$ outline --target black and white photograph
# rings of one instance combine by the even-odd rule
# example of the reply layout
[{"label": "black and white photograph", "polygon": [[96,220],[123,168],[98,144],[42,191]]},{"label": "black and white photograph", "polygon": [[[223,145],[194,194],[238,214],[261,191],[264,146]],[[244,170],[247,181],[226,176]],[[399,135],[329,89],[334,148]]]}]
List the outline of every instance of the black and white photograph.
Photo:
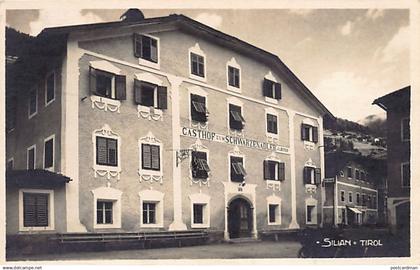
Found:
[{"label": "black and white photograph", "polygon": [[413,122],[410,118],[411,100],[413,43],[413,19],[418,13],[416,1],[406,1],[401,6],[329,8],[277,6],[273,8],[233,7],[204,8],[138,5],[124,6],[43,5],[38,7],[5,6],[5,14],[4,167],[5,262],[37,261],[58,262],[94,261],[100,265],[110,261],[188,260],[192,263],[210,259],[234,263],[241,259],[304,259],[335,258],[414,258],[412,235],[415,228],[410,192],[413,181],[411,143]]}]

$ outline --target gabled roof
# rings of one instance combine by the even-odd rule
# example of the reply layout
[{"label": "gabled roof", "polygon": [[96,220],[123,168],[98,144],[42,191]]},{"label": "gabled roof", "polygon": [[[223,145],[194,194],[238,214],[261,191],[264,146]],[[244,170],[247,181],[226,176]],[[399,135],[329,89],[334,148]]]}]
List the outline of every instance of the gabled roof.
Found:
[{"label": "gabled roof", "polygon": [[154,25],[173,24],[184,31],[210,39],[211,41],[220,45],[234,49],[241,53],[265,63],[284,76],[283,77],[291,86],[302,94],[310,104],[316,108],[323,116],[334,118],[332,114],[313,94],[297,77],[280,59],[278,56],[232,36],[217,30],[183,15],[171,14],[172,15],[162,17],[148,18],[138,21],[120,21],[69,26],[46,28],[37,36],[47,38],[51,36],[60,35],[67,35],[73,32],[80,31],[90,31],[115,27],[132,27]]},{"label": "gabled roof", "polygon": [[374,100],[372,104],[377,105],[386,111],[390,110],[408,110],[409,112],[410,104],[410,98],[411,86],[406,86],[406,87],[390,93]]}]

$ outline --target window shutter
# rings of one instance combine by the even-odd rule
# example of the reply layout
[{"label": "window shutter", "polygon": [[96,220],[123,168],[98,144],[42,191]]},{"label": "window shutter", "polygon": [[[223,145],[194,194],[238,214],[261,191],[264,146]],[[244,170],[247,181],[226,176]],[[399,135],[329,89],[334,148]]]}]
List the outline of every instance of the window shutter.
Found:
[{"label": "window shutter", "polygon": [[281,99],[281,84],[279,83],[275,83],[275,99],[279,99],[277,100]]},{"label": "window shutter", "polygon": [[142,43],[142,39],[140,35],[135,33],[134,33],[133,37],[134,51],[134,55],[136,58],[140,58],[141,57]]},{"label": "window shutter", "polygon": [[141,81],[135,79],[134,82],[134,99],[136,104],[141,104],[141,93],[142,95]]},{"label": "window shutter", "polygon": [[100,137],[96,137],[96,151],[97,158],[96,156],[97,164],[101,165],[102,164],[107,164],[107,145],[106,138]]},{"label": "window shutter", "polygon": [[31,227],[35,225],[36,223],[36,199],[34,195],[32,194],[24,193],[23,204],[24,204],[23,208],[24,212],[24,226],[27,227]]},{"label": "window shutter", "polygon": [[263,164],[263,168],[264,180],[268,180],[270,175],[269,168],[269,162],[266,160],[264,160]]},{"label": "window shutter", "polygon": [[158,62],[158,55],[157,40],[151,38],[150,40],[151,44],[151,60],[156,63]]},{"label": "window shutter", "polygon": [[90,94],[95,94],[96,92],[96,76],[95,69],[91,67],[89,67],[89,86]]},{"label": "window shutter", "polygon": [[147,144],[142,144],[142,168],[145,169],[150,169],[151,167],[151,146]]},{"label": "window shutter", "polygon": [[313,142],[317,143],[318,141],[318,128],[316,127],[312,127],[313,137]]},{"label": "window shutter", "polygon": [[303,176],[304,180],[304,184],[310,184],[311,182],[311,168],[309,167],[304,167]]},{"label": "window shutter", "polygon": [[278,180],[281,181],[285,180],[285,163],[281,162],[279,162],[278,165]]},{"label": "window shutter", "polygon": [[115,81],[116,99],[119,100],[126,100],[126,76],[122,75],[115,75]]},{"label": "window shutter", "polygon": [[153,145],[151,147],[151,160],[152,165],[151,168],[156,170],[160,170],[160,151],[159,146]]},{"label": "window shutter", "polygon": [[108,153],[108,159],[107,163],[110,165],[112,165],[116,166],[117,164],[117,140],[113,139],[107,139]]},{"label": "window shutter", "polygon": [[320,168],[316,168],[315,171],[315,184],[317,185],[321,184],[321,170]]},{"label": "window shutter", "polygon": [[35,225],[40,226],[48,226],[48,194],[37,194],[36,200],[37,206],[37,224]]},{"label": "window shutter", "polygon": [[306,125],[302,123],[301,126],[301,140],[306,140],[307,138],[306,139],[305,129]]},{"label": "window shutter", "polygon": [[158,86],[157,88],[158,94],[157,92],[158,102],[158,108],[161,109],[167,109],[168,102],[167,99],[167,87],[162,86]]},{"label": "window shutter", "polygon": [[271,81],[264,78],[263,83],[263,96],[270,97],[271,95],[270,91],[272,86],[272,82]]}]

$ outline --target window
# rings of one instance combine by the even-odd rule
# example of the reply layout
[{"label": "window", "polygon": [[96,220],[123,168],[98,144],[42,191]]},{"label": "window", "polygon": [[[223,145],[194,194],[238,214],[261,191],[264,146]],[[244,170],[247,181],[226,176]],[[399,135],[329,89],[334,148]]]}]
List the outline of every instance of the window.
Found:
[{"label": "window", "polygon": [[364,171],[360,171],[360,178],[362,181],[366,181],[366,175]]},{"label": "window", "polygon": [[302,123],[301,130],[301,139],[305,141],[310,141],[316,143],[318,142],[318,129],[317,127]]},{"label": "window", "polygon": [[348,192],[348,202],[351,203],[353,202],[352,192]]},{"label": "window", "polygon": [[49,74],[46,79],[45,92],[45,104],[46,106],[50,104],[53,100],[54,102],[55,94],[55,73],[53,72]]},{"label": "window", "polygon": [[49,227],[49,194],[45,193],[35,193],[23,192],[23,227]]},{"label": "window", "polygon": [[285,164],[282,162],[275,161],[269,160],[265,160],[263,164],[264,168],[264,180],[270,180],[281,181],[285,180]]},{"label": "window", "polygon": [[269,223],[274,223],[278,222],[276,221],[277,215],[279,205],[271,204],[269,204]]},{"label": "window", "polygon": [[210,169],[207,162],[207,153],[205,152],[197,151],[193,151],[192,154],[192,162],[191,166],[192,170],[192,177],[195,178],[203,179],[207,179],[210,171]]},{"label": "window", "polygon": [[376,195],[373,195],[372,208],[375,209],[377,208],[377,199]]},{"label": "window", "polygon": [[28,170],[32,170],[35,169],[36,165],[36,145],[33,145],[27,149],[27,168]]},{"label": "window", "polygon": [[360,171],[357,169],[355,169],[355,178],[356,180],[360,180]]},{"label": "window", "polygon": [[364,194],[362,194],[362,206],[366,206],[366,195]]},{"label": "window", "polygon": [[141,145],[142,157],[142,169],[147,170],[151,170],[160,171],[160,146],[158,145],[144,144]]},{"label": "window", "polygon": [[148,36],[136,34],[134,34],[134,53],[135,57],[143,59],[154,63],[158,63],[158,39],[153,38]]},{"label": "window", "polygon": [[37,89],[32,89],[29,93],[28,113],[28,117],[29,119],[36,115],[37,111]]},{"label": "window", "polygon": [[135,102],[140,105],[148,107],[153,107],[159,109],[167,109],[167,87],[155,85],[147,82],[141,81],[135,79],[134,84]]},{"label": "window", "polygon": [[321,169],[319,168],[317,168],[305,166],[304,169],[303,175],[304,177],[304,184],[306,184],[319,185],[321,182]]},{"label": "window", "polygon": [[372,200],[370,195],[367,195],[367,204],[368,208],[371,208],[372,206]]},{"label": "window", "polygon": [[311,224],[317,223],[316,222],[316,206],[314,205],[307,205],[306,218],[306,223]]},{"label": "window", "polygon": [[242,108],[239,106],[231,104],[229,104],[229,125],[231,129],[238,130],[242,130],[244,126],[245,122],[245,120],[242,115],[241,110],[242,112]]},{"label": "window", "polygon": [[228,82],[229,86],[234,86],[232,87],[240,88],[240,70],[237,68],[230,66],[228,66]]},{"label": "window", "polygon": [[264,78],[263,85],[263,96],[279,100],[281,99],[281,84]]},{"label": "window", "polygon": [[209,113],[206,107],[206,97],[198,95],[192,94],[190,95],[191,105],[190,103],[191,112],[191,120],[203,123],[207,122],[207,117]]},{"label": "window", "polygon": [[351,167],[347,167],[347,176],[350,180],[353,176],[352,168]]},{"label": "window", "polygon": [[356,193],[356,204],[359,205],[360,205],[360,193]]},{"label": "window", "polygon": [[90,66],[89,70],[90,74],[89,81],[90,79],[90,90],[92,94],[98,96],[118,100],[126,100],[126,78],[124,75],[120,75],[94,68]]},{"label": "window", "polygon": [[230,173],[231,181],[234,182],[240,182],[244,181],[246,174],[245,167],[244,169],[243,162],[243,158],[241,157],[231,156],[230,159]]},{"label": "window", "polygon": [[204,209],[205,205],[203,204],[193,204],[193,223],[196,224],[203,224],[204,222]]},{"label": "window", "polygon": [[156,203],[154,202],[143,202],[143,224],[156,224]]},{"label": "window", "polygon": [[99,200],[97,201],[96,214],[96,224],[112,224],[113,222],[113,202],[111,201],[105,201]]},{"label": "window", "polygon": [[204,57],[200,55],[194,53],[190,53],[190,56],[191,74],[201,77],[205,78],[204,61]]},{"label": "window", "polygon": [[54,140],[55,136],[53,135],[45,140],[44,143],[44,168],[47,169],[54,169]]},{"label": "window", "polygon": [[410,119],[408,118],[403,118],[401,124],[401,131],[402,141],[409,141],[410,139]]},{"label": "window", "polygon": [[410,163],[408,162],[406,163],[402,163],[401,166],[401,172],[402,186],[405,187],[410,187]]},{"label": "window", "polygon": [[343,191],[340,191],[340,200],[341,202],[345,202],[345,191],[341,190]]},{"label": "window", "polygon": [[266,115],[267,119],[267,133],[278,134],[277,121],[277,117],[276,115],[268,114]]},{"label": "window", "polygon": [[8,158],[7,164],[7,168],[6,166],[7,170],[13,170],[14,166],[14,160],[15,159],[11,158],[9,160]]},{"label": "window", "polygon": [[104,137],[96,136],[96,164],[100,165],[111,166],[118,166],[118,143],[117,139],[108,138]]}]

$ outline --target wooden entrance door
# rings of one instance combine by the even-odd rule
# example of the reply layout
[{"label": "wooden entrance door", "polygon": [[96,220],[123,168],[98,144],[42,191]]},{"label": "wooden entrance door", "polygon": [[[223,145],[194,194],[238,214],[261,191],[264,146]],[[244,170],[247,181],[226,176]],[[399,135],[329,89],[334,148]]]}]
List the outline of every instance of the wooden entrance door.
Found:
[{"label": "wooden entrance door", "polygon": [[249,237],[251,236],[252,228],[252,210],[250,204],[246,200],[241,198],[237,198],[232,201],[229,205],[228,212],[228,229],[230,238]]}]

